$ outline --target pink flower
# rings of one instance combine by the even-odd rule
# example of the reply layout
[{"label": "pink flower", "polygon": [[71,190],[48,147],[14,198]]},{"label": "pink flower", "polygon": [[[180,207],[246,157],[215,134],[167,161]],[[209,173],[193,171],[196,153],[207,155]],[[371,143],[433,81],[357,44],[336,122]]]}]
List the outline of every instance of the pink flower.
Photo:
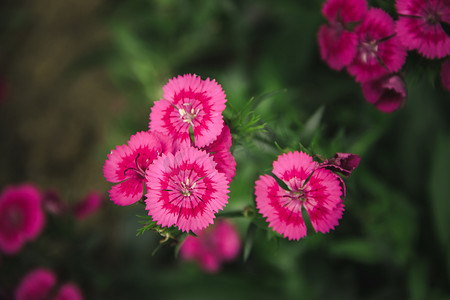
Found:
[{"label": "pink flower", "polygon": [[215,164],[212,158],[207,152],[190,147],[179,150],[174,156],[172,153],[164,154],[149,167],[146,173],[146,181],[147,191],[146,208],[153,219],[161,226],[177,226],[181,231],[199,230],[213,223],[216,213],[228,203],[228,186],[226,176],[215,169]]},{"label": "pink flower", "polygon": [[322,12],[327,19],[329,24],[321,26],[318,33],[318,39],[321,57],[325,61],[327,62],[332,69],[339,70],[351,63],[356,54],[358,41],[357,36],[352,30],[352,26],[356,23],[362,20],[367,11],[367,0],[328,0],[323,7]]},{"label": "pink flower", "polygon": [[172,143],[168,138],[161,134],[153,132],[139,132],[129,138],[128,145],[117,146],[108,156],[103,169],[105,178],[110,182],[114,183],[118,183],[111,188],[110,192],[111,200],[118,205],[129,205],[134,203],[141,199],[143,195],[145,172],[151,163],[162,154],[167,152],[172,151]]},{"label": "pink flower", "polygon": [[91,191],[93,192],[88,193],[81,201],[76,204],[73,210],[74,214],[77,219],[83,219],[96,212],[100,207],[103,201],[103,197],[100,193],[96,191]]},{"label": "pink flower", "polygon": [[48,298],[52,289],[56,282],[56,278],[52,272],[46,269],[39,268],[32,271],[27,274],[22,280],[19,285],[16,289],[15,294],[15,300],[44,300]]},{"label": "pink flower", "polygon": [[397,0],[396,5],[399,17],[396,30],[399,38],[404,45],[410,50],[416,49],[422,55],[428,58],[442,58],[450,54],[450,37],[443,28],[443,23],[450,24],[450,1],[446,0]]},{"label": "pink flower", "polygon": [[39,268],[30,272],[24,277],[15,290],[15,300],[45,300],[49,299],[58,300],[83,300],[83,297],[78,287],[73,284],[68,283],[61,286],[55,297],[52,297],[56,282],[56,277],[50,270]]},{"label": "pink flower", "polygon": [[43,197],[43,204],[44,210],[45,210],[52,214],[56,215],[60,215],[66,213],[68,209],[68,207],[62,200],[59,194],[56,190],[52,189],[49,189],[44,192]]},{"label": "pink flower", "polygon": [[403,105],[406,100],[407,92],[406,85],[401,77],[397,75],[391,75],[377,80],[361,83],[362,91],[367,101],[375,106],[376,108],[385,113],[390,113],[396,110]]},{"label": "pink flower", "polygon": [[160,101],[155,102],[150,115],[150,122],[149,126],[152,130],[160,132],[177,140],[184,141],[190,141],[190,135],[189,128],[192,127],[196,147],[203,147],[213,142],[221,132],[223,125],[223,120],[222,113],[225,108],[226,99],[225,94],[220,85],[214,80],[207,79],[203,80],[196,75],[187,74],[170,80],[163,88],[164,92],[163,97]]},{"label": "pink flower", "polygon": [[0,196],[0,250],[7,254],[14,254],[18,252],[26,241],[34,240],[41,232],[43,228],[45,220],[45,216],[41,207],[41,196],[37,188],[29,184],[25,184],[17,187],[10,186],[5,188]]},{"label": "pink flower", "polygon": [[445,88],[449,91],[450,91],[450,58],[448,58],[442,63],[441,76],[442,83]]},{"label": "pink flower", "polygon": [[216,162],[216,168],[220,173],[224,173],[229,183],[231,182],[235,174],[236,167],[236,163],[234,158],[230,151],[230,148],[232,144],[232,140],[230,130],[228,126],[224,125],[221,133],[214,142],[207,146],[202,149],[211,154],[213,158],[214,162]]},{"label": "pink flower", "polygon": [[337,226],[343,212],[344,208],[341,198],[342,193],[338,176],[329,170],[322,168],[318,168],[318,163],[313,161],[312,157],[302,152],[296,151],[281,155],[273,164],[273,174],[285,183],[288,190],[283,189],[272,176],[265,175],[260,177],[255,186],[256,204],[261,214],[266,217],[270,227],[290,240],[298,240],[306,235],[306,226],[302,216],[302,209],[305,209],[315,230],[325,233]]},{"label": "pink flower", "polygon": [[355,77],[356,82],[363,82],[378,79],[386,75],[400,70],[405,61],[406,55],[406,50],[395,35],[395,24],[391,17],[381,9],[373,8],[369,10],[361,24],[354,29],[358,37],[358,51],[352,63],[347,68],[348,72]]},{"label": "pink flower", "polygon": [[207,228],[197,233],[198,238],[190,235],[184,240],[180,250],[180,255],[182,259],[196,261],[205,271],[213,273],[220,270],[222,263],[234,260],[237,256],[240,250],[241,245],[239,235],[233,225],[225,220],[221,220],[214,225]]}]

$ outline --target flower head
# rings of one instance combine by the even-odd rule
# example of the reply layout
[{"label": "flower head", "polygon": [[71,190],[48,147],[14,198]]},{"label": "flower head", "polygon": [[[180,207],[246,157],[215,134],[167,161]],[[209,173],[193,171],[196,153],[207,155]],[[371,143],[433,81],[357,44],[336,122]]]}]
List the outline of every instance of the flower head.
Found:
[{"label": "flower head", "polygon": [[443,23],[450,24],[450,1],[446,0],[397,0],[396,5],[399,16],[396,29],[399,38],[404,45],[410,50],[416,49],[422,55],[428,58],[442,58],[450,54],[450,36],[443,28]]},{"label": "flower head", "polygon": [[15,300],[44,300],[48,299],[59,300],[83,300],[83,297],[79,289],[76,285],[69,283],[63,284],[55,296],[52,297],[56,283],[56,278],[52,271],[43,268],[39,268],[30,272],[24,277],[15,290]]},{"label": "flower head", "polygon": [[354,154],[350,153],[336,153],[333,158],[328,159],[323,162],[319,167],[325,168],[342,173],[345,176],[350,176],[353,171],[360,163],[360,159],[359,155]]},{"label": "flower head", "polygon": [[228,126],[224,125],[221,133],[214,142],[207,146],[202,149],[211,154],[213,159],[216,164],[216,168],[220,173],[224,173],[229,183],[230,183],[235,174],[236,167],[236,163],[234,158],[230,151],[230,148],[232,144],[232,140],[230,130]]},{"label": "flower head", "polygon": [[192,260],[198,262],[201,267],[206,271],[211,272],[215,272],[219,271],[222,263],[228,261],[235,259],[239,252],[241,245],[239,235],[233,225],[225,220],[220,220],[216,224],[196,233],[197,237],[189,235],[184,241],[180,249],[180,255],[183,260]]},{"label": "flower head", "polygon": [[396,110],[403,105],[406,100],[407,92],[406,85],[401,77],[397,75],[391,75],[377,80],[361,83],[362,90],[365,97],[368,102],[373,104],[377,108],[381,111],[385,113],[390,113]]},{"label": "flower head", "polygon": [[102,203],[103,199],[103,197],[99,192],[95,191],[92,191],[86,195],[81,201],[76,204],[73,210],[74,214],[77,219],[83,219],[89,216],[97,211],[100,207]]},{"label": "flower head", "polygon": [[330,67],[336,70],[340,70],[352,62],[357,50],[357,44],[358,40],[356,34],[352,30],[353,24],[360,22],[363,18],[367,11],[367,0],[329,0],[324,3],[322,12],[328,21],[328,25],[322,25],[319,30],[318,37],[321,58],[328,63]]},{"label": "flower head", "polygon": [[149,126],[151,130],[157,131],[169,136],[176,140],[185,141],[190,140],[190,127],[192,127],[196,147],[203,147],[213,142],[221,132],[223,125],[223,120],[222,113],[225,108],[226,99],[225,94],[220,85],[214,80],[207,79],[203,80],[196,75],[188,74],[171,79],[163,88],[164,92],[162,99],[154,103],[150,115],[150,122]]},{"label": "flower head", "polygon": [[441,78],[443,86],[449,91],[450,91],[450,58],[448,58],[442,63],[441,74]]},{"label": "flower head", "polygon": [[119,205],[129,205],[138,201],[143,195],[145,172],[151,163],[162,154],[173,150],[173,146],[169,138],[161,134],[154,132],[138,132],[130,138],[127,145],[117,146],[108,156],[103,169],[105,178],[110,182],[114,183],[118,183],[111,188],[110,192],[111,200]]},{"label": "flower head", "polygon": [[226,176],[215,169],[215,164],[211,156],[205,152],[192,147],[187,147],[180,150],[174,154],[170,153],[164,154],[149,167],[146,173],[146,181],[147,191],[146,208],[153,219],[161,226],[177,226],[181,231],[199,230],[213,223],[216,213],[228,203],[228,186]]},{"label": "flower head", "polygon": [[273,177],[266,175],[262,176],[256,182],[255,191],[257,207],[263,216],[267,218],[270,227],[279,233],[290,239],[298,240],[306,235],[306,226],[302,216],[302,210],[305,209],[315,231],[325,233],[337,226],[343,212],[344,208],[341,198],[342,193],[338,176],[329,170],[322,168],[318,168],[318,163],[314,162],[311,156],[298,151],[281,155],[273,164],[273,174],[286,184],[287,190],[281,187]]},{"label": "flower head", "polygon": [[26,241],[30,241],[34,239],[39,235],[43,228],[45,220],[45,216],[41,207],[41,195],[37,188],[29,184],[25,184],[17,187],[10,186],[4,189],[0,196],[0,250],[7,254],[13,254],[18,252]]},{"label": "flower head", "polygon": [[356,82],[363,82],[378,79],[385,75],[395,72],[401,69],[405,61],[406,55],[406,50],[395,35],[395,24],[391,17],[384,11],[378,8],[373,8],[369,10],[361,24],[354,29],[358,37],[357,53],[352,63],[347,68],[348,72],[355,77]]}]

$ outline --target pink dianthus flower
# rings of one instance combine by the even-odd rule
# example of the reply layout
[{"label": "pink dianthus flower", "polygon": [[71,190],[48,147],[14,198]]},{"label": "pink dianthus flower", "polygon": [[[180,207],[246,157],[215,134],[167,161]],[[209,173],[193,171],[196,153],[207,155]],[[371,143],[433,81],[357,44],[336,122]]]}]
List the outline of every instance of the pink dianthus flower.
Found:
[{"label": "pink dianthus flower", "polygon": [[416,49],[422,55],[429,59],[436,58],[442,58],[450,54],[450,35],[444,31],[442,23],[450,24],[450,1],[446,0],[396,0],[396,6],[399,17],[396,29],[398,36],[402,43],[410,50]]},{"label": "pink dianthus flower", "polygon": [[148,213],[161,226],[177,226],[181,231],[199,230],[213,223],[216,213],[228,203],[228,186],[226,176],[215,169],[215,163],[210,155],[204,151],[191,147],[186,147],[173,154],[172,153],[164,154],[149,167],[146,173],[147,199],[145,200]]},{"label": "pink dianthus flower", "polygon": [[37,188],[30,184],[26,184],[16,187],[10,186],[5,188],[0,196],[0,250],[7,254],[14,254],[18,252],[25,242],[33,240],[41,233],[45,222],[45,217],[41,205],[41,195]]},{"label": "pink dianthus flower", "polygon": [[366,82],[361,83],[362,91],[367,101],[375,106],[376,108],[385,113],[390,113],[396,110],[402,106],[406,100],[407,94],[406,84],[400,76],[396,75],[391,75],[377,80]]},{"label": "pink dianthus flower", "polygon": [[151,130],[158,131],[175,139],[181,141],[190,141],[190,127],[192,127],[195,141],[195,146],[200,147],[206,146],[213,142],[221,132],[223,125],[223,120],[222,113],[225,108],[226,96],[220,85],[214,80],[207,79],[203,80],[196,75],[188,74],[171,79],[163,88],[164,91],[163,98],[155,102],[150,114],[150,121],[149,126]]},{"label": "pink dianthus flower", "polygon": [[213,159],[216,164],[216,168],[220,173],[224,173],[229,183],[231,182],[235,174],[236,167],[236,163],[234,158],[230,151],[230,148],[232,144],[232,139],[229,127],[226,125],[224,125],[221,133],[214,142],[207,146],[202,149],[211,154]]},{"label": "pink dianthus flower", "polygon": [[45,300],[49,299],[58,300],[84,300],[80,290],[76,285],[69,283],[63,284],[57,293],[53,298],[54,289],[56,282],[56,277],[50,270],[39,268],[30,272],[24,277],[15,290],[15,300]]},{"label": "pink dianthus flower", "polygon": [[145,172],[151,163],[162,154],[173,150],[173,145],[169,138],[159,133],[153,132],[138,132],[130,138],[127,145],[117,146],[115,150],[112,150],[105,162],[103,170],[105,178],[110,182],[114,183],[118,183],[111,188],[110,193],[111,200],[118,205],[129,205],[134,203],[141,199],[143,195]]},{"label": "pink dianthus flower", "polygon": [[306,235],[306,226],[302,216],[302,209],[305,209],[315,231],[325,233],[337,226],[344,210],[344,206],[341,198],[342,192],[338,176],[329,170],[319,167],[318,163],[313,161],[312,157],[302,152],[295,151],[281,155],[273,164],[273,174],[285,183],[288,191],[281,187],[274,178],[268,175],[260,176],[255,185],[256,205],[262,215],[267,218],[270,227],[290,240],[298,240]]},{"label": "pink dianthus flower", "polygon": [[339,70],[351,63],[356,54],[358,39],[356,34],[351,30],[354,25],[362,20],[367,11],[367,0],[327,0],[324,4],[322,11],[329,23],[321,26],[318,33],[318,39],[321,57],[332,69]]},{"label": "pink dianthus flower", "polygon": [[347,68],[348,72],[355,77],[356,82],[363,82],[378,79],[386,75],[400,70],[405,61],[406,55],[406,48],[400,42],[395,33],[395,24],[390,15],[381,9],[377,8],[371,8],[366,15],[362,23],[354,29],[358,37],[357,53],[352,63]]},{"label": "pink dianthus flower", "polygon": [[450,58],[448,58],[442,63],[441,76],[441,80],[444,87],[449,91],[450,91]]},{"label": "pink dianthus flower", "polygon": [[205,271],[213,273],[219,271],[223,262],[230,261],[236,258],[240,250],[241,243],[240,238],[238,233],[232,224],[224,220],[220,220],[215,224],[199,232],[196,232],[197,237],[189,235],[183,242],[180,249],[180,255],[182,259],[196,261]]}]

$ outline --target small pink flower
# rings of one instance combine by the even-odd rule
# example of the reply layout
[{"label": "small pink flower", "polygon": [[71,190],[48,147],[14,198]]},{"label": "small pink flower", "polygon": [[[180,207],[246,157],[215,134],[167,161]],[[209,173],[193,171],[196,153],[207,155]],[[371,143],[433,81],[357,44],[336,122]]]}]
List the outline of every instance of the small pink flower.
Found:
[{"label": "small pink flower", "polygon": [[302,216],[302,209],[305,209],[315,230],[324,233],[338,225],[338,221],[342,216],[344,208],[341,197],[342,194],[339,177],[329,170],[322,168],[318,168],[318,163],[313,161],[312,157],[302,152],[296,151],[281,155],[273,164],[273,174],[285,183],[288,190],[283,189],[274,178],[268,175],[261,176],[256,182],[255,191],[257,207],[262,215],[267,218],[270,227],[290,240],[298,240],[306,235],[306,226]]},{"label": "small pink flower", "polygon": [[362,91],[367,101],[375,106],[376,108],[385,113],[391,113],[401,107],[404,103],[406,101],[407,93],[406,85],[401,77],[397,75],[392,75],[377,80],[361,83]]},{"label": "small pink flower", "polygon": [[450,24],[450,1],[446,0],[397,0],[396,5],[399,18],[396,30],[399,38],[404,45],[410,50],[416,49],[422,55],[429,59],[438,58],[442,58],[450,54],[450,37],[443,28],[443,23]]},{"label": "small pink flower", "polygon": [[328,170],[336,171],[341,173],[346,177],[350,176],[353,171],[360,163],[360,159],[359,155],[354,154],[350,153],[336,153],[333,158],[328,159],[321,163],[319,167],[330,169]]},{"label": "small pink flower", "polygon": [[232,140],[230,130],[228,126],[224,125],[221,133],[214,142],[207,146],[202,149],[211,154],[213,158],[214,162],[216,162],[216,168],[220,173],[224,173],[227,178],[228,182],[230,183],[235,174],[236,167],[236,163],[234,158],[230,151],[230,148],[232,144]]},{"label": "small pink flower", "polygon": [[103,169],[105,178],[110,182],[114,183],[118,183],[111,188],[110,192],[111,200],[118,205],[129,205],[134,203],[141,199],[143,195],[145,172],[151,163],[162,154],[168,152],[172,151],[172,143],[169,138],[161,134],[154,132],[138,132],[130,138],[127,145],[117,146],[108,156]]},{"label": "small pink flower", "polygon": [[363,82],[378,79],[386,75],[400,70],[405,61],[406,55],[406,50],[395,34],[395,24],[391,17],[384,10],[377,8],[373,8],[369,10],[361,24],[354,29],[358,37],[358,51],[352,63],[347,68],[348,72],[355,77],[356,82]]},{"label": "small pink flower", "polygon": [[222,113],[225,108],[226,96],[220,85],[214,80],[207,79],[203,80],[196,75],[188,74],[171,79],[163,88],[164,92],[163,99],[155,102],[150,114],[150,122],[149,126],[151,130],[157,131],[181,141],[190,141],[190,135],[189,128],[192,127],[195,141],[195,146],[200,147],[206,146],[213,142],[221,132],[223,125],[223,120]]},{"label": "small pink flower", "polygon": [[45,220],[45,216],[41,207],[41,195],[35,186],[28,184],[15,187],[11,186],[5,188],[0,196],[0,250],[7,254],[14,254],[18,252],[26,241],[34,240],[41,232],[43,228]]},{"label": "small pink flower", "polygon": [[26,275],[22,280],[19,285],[16,289],[15,294],[15,300],[43,300],[47,299],[50,295],[51,289],[55,285],[56,281],[54,274],[50,271],[46,269],[35,269]]},{"label": "small pink flower", "polygon": [[450,91],[450,58],[448,58],[442,63],[441,76],[442,83],[445,88],[449,91]]},{"label": "small pink flower", "polygon": [[81,201],[76,204],[73,210],[74,214],[75,217],[80,220],[85,218],[96,212],[100,207],[103,201],[103,195],[96,191],[91,191],[93,192],[88,193]]},{"label": "small pink flower", "polygon": [[321,57],[325,61],[327,62],[332,69],[339,70],[351,63],[356,53],[358,40],[357,35],[353,32],[351,27],[362,20],[367,11],[367,0],[328,0],[323,7],[322,12],[327,19],[329,24],[321,26],[318,33],[318,39]]},{"label": "small pink flower", "polygon": [[59,194],[56,190],[52,189],[49,189],[44,192],[43,197],[43,204],[44,210],[45,210],[50,213],[55,215],[59,215],[63,214],[67,212],[69,208],[68,207],[62,200]]},{"label": "small pink flower", "polygon": [[164,154],[149,167],[146,173],[146,181],[147,191],[146,208],[153,219],[161,226],[177,226],[181,231],[199,230],[213,223],[216,213],[228,203],[228,186],[226,176],[215,169],[215,163],[210,155],[204,151],[191,147],[180,149],[174,156],[172,153]]},{"label": "small pink flower", "polygon": [[76,285],[69,283],[62,285],[55,297],[52,297],[56,283],[56,277],[50,270],[39,268],[30,272],[24,277],[15,290],[15,300],[45,300],[49,299],[58,300],[83,300],[83,297],[79,289]]},{"label": "small pink flower", "polygon": [[180,255],[182,259],[196,261],[205,271],[213,273],[219,271],[223,262],[234,260],[239,253],[241,245],[239,235],[233,225],[225,220],[221,220],[214,225],[207,228],[197,233],[197,237],[189,235],[184,241],[180,249]]}]

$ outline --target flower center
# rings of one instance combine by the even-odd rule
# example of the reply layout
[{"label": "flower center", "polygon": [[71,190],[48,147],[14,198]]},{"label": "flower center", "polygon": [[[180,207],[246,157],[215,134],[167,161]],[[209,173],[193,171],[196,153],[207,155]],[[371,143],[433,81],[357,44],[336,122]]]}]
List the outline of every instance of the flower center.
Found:
[{"label": "flower center", "polygon": [[184,182],[182,180],[181,185],[180,191],[182,195],[186,197],[191,196],[191,194],[196,185],[196,182],[193,182],[191,185],[189,179],[190,178],[186,178]]},{"label": "flower center", "polygon": [[425,21],[430,24],[433,25],[434,25],[440,22],[440,17],[439,12],[437,12],[429,11],[425,18]]},{"label": "flower center", "polygon": [[192,106],[192,103],[184,103],[182,108],[179,109],[180,118],[184,121],[183,122],[189,123],[190,125],[194,126],[193,121],[197,116],[199,112],[200,109],[195,110]]},{"label": "flower center", "polygon": [[293,191],[290,192],[290,196],[292,200],[296,200],[302,202],[306,201],[305,197],[305,193],[303,189],[302,187],[302,189]]},{"label": "flower center", "polygon": [[375,58],[378,50],[378,44],[376,40],[371,40],[373,41],[363,42],[361,43],[360,48],[361,56],[361,60],[365,63],[367,62],[369,58]]}]

